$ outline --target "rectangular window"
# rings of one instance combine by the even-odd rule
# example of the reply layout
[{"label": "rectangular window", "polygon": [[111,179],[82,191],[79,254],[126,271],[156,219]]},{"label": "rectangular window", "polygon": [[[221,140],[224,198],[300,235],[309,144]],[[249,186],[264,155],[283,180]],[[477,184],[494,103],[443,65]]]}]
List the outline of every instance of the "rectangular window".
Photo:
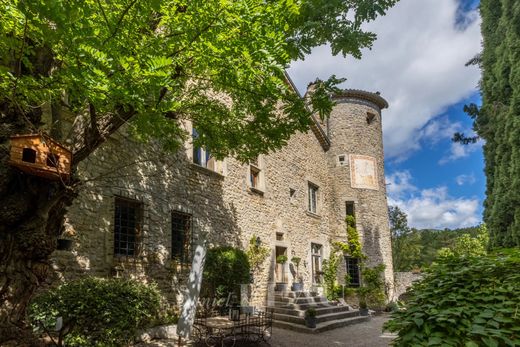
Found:
[{"label": "rectangular window", "polygon": [[250,184],[252,188],[260,189],[260,170],[259,168],[252,165],[250,165]]},{"label": "rectangular window", "polygon": [[114,237],[114,255],[121,256],[134,256],[138,254],[138,243],[141,235],[142,215],[142,203],[139,201],[116,197],[115,204]]},{"label": "rectangular window", "polygon": [[355,217],[355,208],[354,210],[355,205],[353,201],[346,201],[346,216],[350,216]]},{"label": "rectangular window", "polygon": [[360,277],[359,262],[359,258],[345,257],[347,274],[349,275],[350,282],[350,286],[357,287],[361,286],[360,285]]},{"label": "rectangular window", "polygon": [[[201,147],[198,147],[194,145],[193,148],[193,163],[208,168],[212,170],[215,170],[215,161],[208,150]],[[193,140],[197,139],[199,135],[196,129],[194,127],[192,130],[192,136]]]},{"label": "rectangular window", "polygon": [[315,185],[309,182],[308,187],[308,208],[309,212],[316,214],[317,214],[318,202],[318,186]]},{"label": "rectangular window", "polygon": [[250,190],[256,193],[263,194],[265,189],[264,168],[263,158],[259,156],[249,162],[248,173],[248,180],[247,184],[252,189]]},{"label": "rectangular window", "polygon": [[172,221],[172,258],[182,263],[189,263],[191,260],[190,254],[192,241],[192,215],[176,211],[173,211],[171,215]]},{"label": "rectangular window", "polygon": [[346,155],[344,154],[340,155],[338,155],[338,165],[341,166],[345,166],[347,162],[346,157]]}]

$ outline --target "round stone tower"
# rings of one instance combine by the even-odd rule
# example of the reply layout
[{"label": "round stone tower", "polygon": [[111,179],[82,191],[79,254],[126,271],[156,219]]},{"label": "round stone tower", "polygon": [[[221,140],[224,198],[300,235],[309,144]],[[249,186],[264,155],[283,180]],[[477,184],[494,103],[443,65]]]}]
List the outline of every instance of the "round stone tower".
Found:
[{"label": "round stone tower", "polygon": [[[340,238],[345,239],[345,215],[354,215],[364,252],[368,257],[367,262],[370,267],[381,263],[385,264],[385,281],[393,288],[393,274],[391,244],[384,171],[384,159],[381,110],[388,107],[388,102],[378,94],[359,90],[345,90],[333,97],[337,103],[328,120],[326,126],[331,145],[328,153],[329,157],[330,179],[335,208],[331,213],[330,217],[332,224],[337,226],[336,235]],[[393,294],[391,289],[388,295],[391,300]]]}]

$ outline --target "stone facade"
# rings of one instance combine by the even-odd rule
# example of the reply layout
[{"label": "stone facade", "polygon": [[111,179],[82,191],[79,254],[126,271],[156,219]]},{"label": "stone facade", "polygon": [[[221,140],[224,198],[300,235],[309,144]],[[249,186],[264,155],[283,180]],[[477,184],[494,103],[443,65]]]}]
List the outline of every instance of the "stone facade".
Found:
[{"label": "stone facade", "polygon": [[[193,243],[236,246],[245,249],[253,236],[259,237],[262,243],[272,249],[271,255],[264,263],[260,272],[255,274],[252,294],[253,302],[259,304],[265,302],[268,286],[277,280],[276,254],[283,252],[289,257],[301,257],[299,269],[306,288],[313,286],[313,266],[317,260],[311,253],[311,244],[318,245],[321,260],[329,257],[331,240],[345,240],[345,201],[354,201],[356,219],[366,254],[371,264],[382,263],[386,265],[385,280],[392,284],[393,276],[384,174],[381,117],[381,109],[386,107],[386,101],[375,94],[357,91],[346,91],[337,97],[338,103],[327,122],[316,126],[307,133],[296,133],[284,148],[272,154],[260,156],[256,166],[260,170],[256,187],[251,187],[250,166],[228,157],[222,162],[211,162],[212,170],[193,163],[193,148],[187,143],[186,149],[175,154],[164,153],[155,144],[144,145],[131,139],[123,128],[79,166],[78,171],[85,182],[79,195],[67,214],[66,229],[76,240],[73,252],[56,251],[54,261],[56,272],[66,280],[88,274],[99,276],[129,276],[158,283],[165,296],[175,303],[179,301],[186,279],[186,267],[171,259],[172,249],[172,210],[191,215]],[[116,197],[135,200],[142,204],[142,224],[139,235],[137,256],[123,257],[114,255],[114,216]],[[347,158],[352,155],[363,155],[374,159],[377,176],[376,186],[371,189],[352,188],[350,163]],[[309,207],[309,193],[317,196],[316,207]],[[339,162],[339,156],[346,160]],[[310,193],[309,186],[315,189]]]}]

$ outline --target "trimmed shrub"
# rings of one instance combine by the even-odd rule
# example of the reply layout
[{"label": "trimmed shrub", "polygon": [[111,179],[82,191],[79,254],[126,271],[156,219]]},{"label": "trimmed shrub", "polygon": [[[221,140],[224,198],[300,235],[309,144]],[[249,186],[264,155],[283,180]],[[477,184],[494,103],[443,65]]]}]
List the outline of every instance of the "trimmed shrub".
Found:
[{"label": "trimmed shrub", "polygon": [[250,275],[250,267],[247,255],[243,250],[227,246],[213,248],[208,250],[205,261],[202,286],[203,286],[202,293],[207,296],[218,299],[225,299],[231,293],[238,295],[241,284],[249,283]]},{"label": "trimmed shrub", "polygon": [[520,346],[520,340],[520,249],[499,252],[494,255],[475,257],[450,257],[442,258],[427,271],[423,280],[414,284],[410,292],[410,298],[404,309],[394,312],[390,321],[384,326],[388,330],[399,334],[393,345],[400,346],[464,346],[468,347],[487,346]]},{"label": "trimmed shrub", "polygon": [[28,313],[30,321],[36,332],[50,332],[54,331],[58,317],[62,317],[63,325],[58,337],[60,346],[64,341],[67,346],[117,346],[126,345],[134,339],[137,330],[147,327],[158,317],[161,303],[161,297],[155,285],[145,284],[126,279],[105,279],[89,277],[82,279],[65,283],[34,298],[29,307]]}]

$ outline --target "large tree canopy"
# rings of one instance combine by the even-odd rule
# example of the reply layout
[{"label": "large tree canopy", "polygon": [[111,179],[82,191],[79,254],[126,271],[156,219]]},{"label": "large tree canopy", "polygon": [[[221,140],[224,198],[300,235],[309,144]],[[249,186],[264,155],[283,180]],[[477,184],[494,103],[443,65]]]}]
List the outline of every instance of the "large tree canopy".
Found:
[{"label": "large tree canopy", "polygon": [[[46,130],[73,149],[73,167],[91,154],[112,133],[126,123],[140,139],[160,141],[166,148],[176,149],[187,136],[179,125],[183,119],[195,122],[199,134],[196,145],[205,146],[217,157],[232,155],[244,159],[279,148],[297,131],[308,130],[314,114],[324,117],[332,108],[328,95],[339,80],[334,78],[318,84],[313,95],[304,102],[286,81],[285,70],[292,60],[303,57],[315,46],[329,43],[333,53],[359,57],[362,48],[369,47],[376,36],[362,30],[361,24],[382,14],[398,0],[222,0],[218,1],[196,0],[53,0],[5,0],[0,2],[0,335],[4,339],[19,335],[27,303],[48,270],[48,259],[56,246],[56,232],[61,226],[66,207],[76,195],[74,175],[69,186],[21,174],[7,164],[9,136]],[[64,123],[72,123],[71,131],[64,132]]]},{"label": "large tree canopy", "polygon": [[[519,58],[520,32],[518,28],[520,21],[520,5],[517,1],[507,0],[481,0],[480,7],[482,22],[483,52],[469,63],[479,63],[482,70],[482,78],[480,86],[482,97],[482,106],[480,110],[475,104],[465,108],[466,112],[474,119],[474,128],[478,135],[486,141],[484,145],[485,169],[487,184],[484,218],[490,233],[490,244],[491,248],[520,246],[520,62]],[[475,138],[466,138],[461,134],[456,134],[455,139],[464,143],[474,142]]]},{"label": "large tree canopy", "polygon": [[[20,128],[39,127],[38,108],[54,99],[54,107],[65,107],[75,114],[89,113],[90,119],[84,122],[90,127],[89,136],[81,133],[73,139],[76,162],[88,155],[90,147],[95,146],[102,136],[133,116],[137,131],[142,138],[157,137],[168,147],[177,146],[182,138],[177,122],[170,120],[189,118],[197,124],[200,144],[209,147],[216,156],[234,155],[248,156],[281,146],[294,131],[307,129],[310,121],[309,112],[318,111],[322,117],[330,107],[321,91],[330,90],[331,84],[324,84],[311,104],[315,109],[308,110],[286,82],[284,70],[293,59],[300,58],[314,46],[330,42],[334,53],[360,55],[360,49],[371,45],[375,35],[361,31],[360,24],[381,13],[396,0],[318,1],[157,1],[4,1],[0,6],[0,92],[3,116],[16,115]],[[231,102],[220,101],[215,95],[226,94]]]}]

